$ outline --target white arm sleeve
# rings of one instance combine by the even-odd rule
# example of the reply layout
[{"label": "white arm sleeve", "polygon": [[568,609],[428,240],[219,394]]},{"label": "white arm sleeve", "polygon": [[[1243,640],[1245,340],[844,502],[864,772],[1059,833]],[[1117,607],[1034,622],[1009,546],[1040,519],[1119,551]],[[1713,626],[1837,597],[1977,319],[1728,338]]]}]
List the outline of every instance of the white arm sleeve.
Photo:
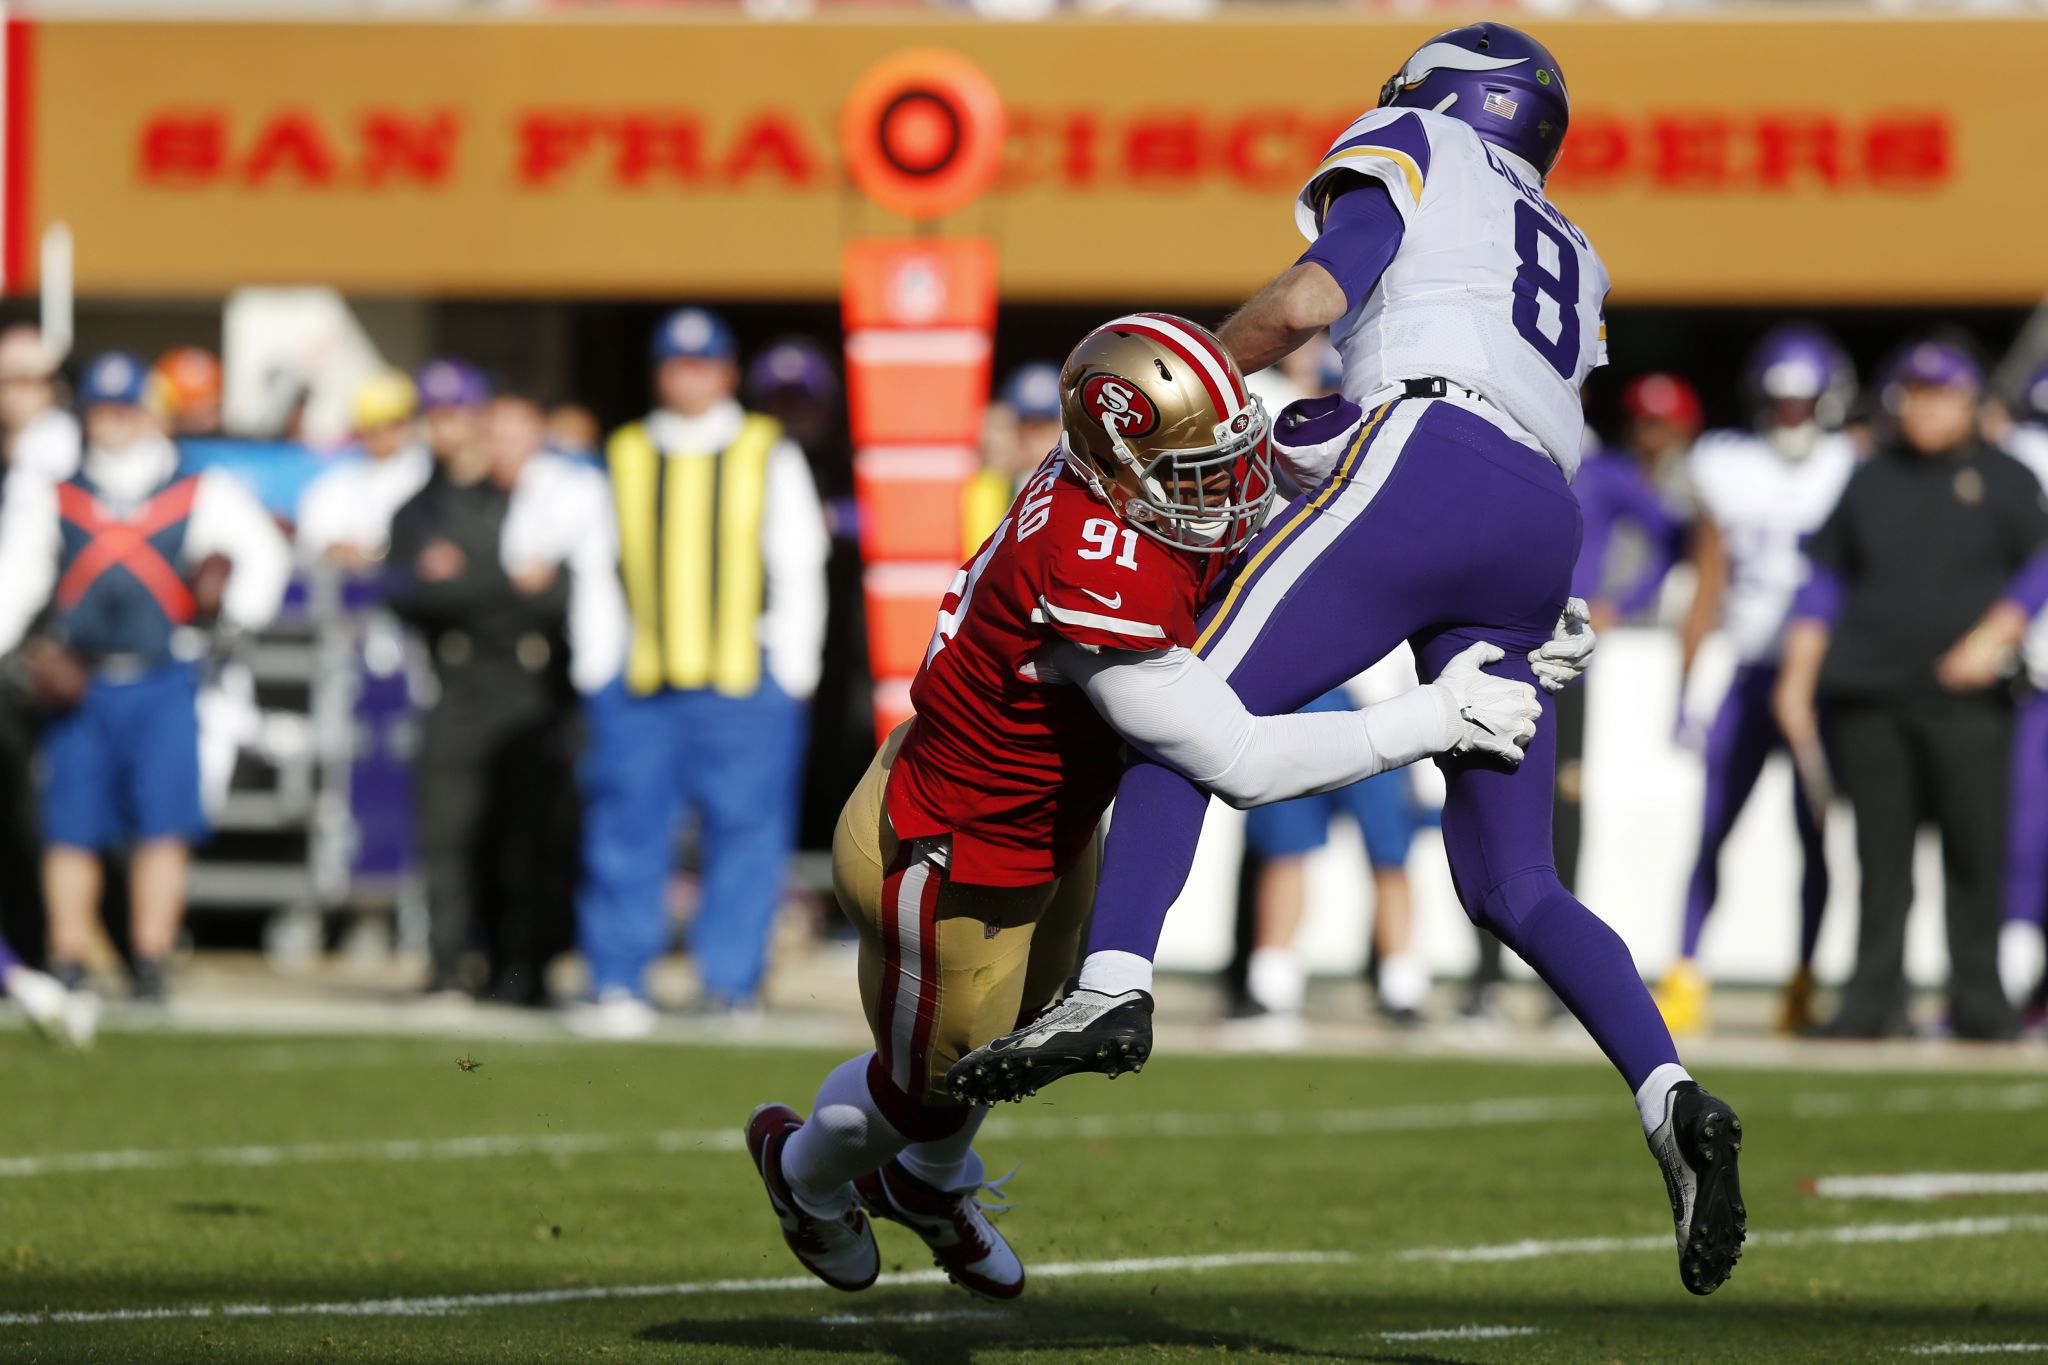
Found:
[{"label": "white arm sleeve", "polygon": [[223,595],[220,613],[225,624],[241,630],[258,630],[270,625],[282,603],[292,571],[291,547],[270,514],[238,476],[224,470],[211,469],[201,473],[182,552],[186,563],[193,565],[218,552],[233,564]]},{"label": "white arm sleeve", "polygon": [[779,686],[792,697],[807,701],[816,689],[821,670],[827,606],[825,572],[831,545],[813,479],[802,451],[792,442],[784,439],[771,453],[762,530],[768,604],[760,626],[769,669]]},{"label": "white arm sleeve", "polygon": [[1068,643],[1053,648],[1050,661],[1063,677],[1082,687],[1101,715],[1125,739],[1156,760],[1174,767],[1239,809],[1328,791],[1450,748],[1459,734],[1457,708],[1444,689],[1426,685],[1363,711],[1335,711],[1264,717],[1251,715],[1219,673],[1185,647],[1145,653],[1118,651],[1090,652]]},{"label": "white arm sleeve", "polygon": [[0,653],[9,652],[21,643],[36,616],[48,601],[56,583],[56,569],[61,545],[57,501],[53,485],[28,469],[17,467],[0,474],[6,480],[4,500],[0,500]]}]

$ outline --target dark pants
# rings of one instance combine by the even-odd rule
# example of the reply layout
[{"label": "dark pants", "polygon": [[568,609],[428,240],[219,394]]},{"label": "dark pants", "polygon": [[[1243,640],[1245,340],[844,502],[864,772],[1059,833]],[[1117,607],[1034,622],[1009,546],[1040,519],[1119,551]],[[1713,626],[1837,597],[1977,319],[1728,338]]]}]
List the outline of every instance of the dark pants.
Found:
[{"label": "dark pants", "polygon": [[566,947],[576,848],[572,713],[567,702],[527,675],[481,667],[443,677],[443,695],[425,719],[416,782],[418,817],[430,920],[430,948],[436,985],[456,985],[464,955],[481,940],[492,968],[488,994],[512,1003],[541,1003],[539,972],[547,958]]},{"label": "dark pants", "polygon": [[1908,996],[1903,964],[1906,922],[1913,897],[1912,863],[1917,829],[1931,820],[1940,832],[1943,854],[1952,1021],[1958,1037],[1999,1038],[2012,1036],[2018,1022],[2002,991],[1997,969],[1997,942],[2001,917],[2012,713],[2003,696],[1939,697],[1835,701],[1829,720],[1830,748],[1842,791],[1854,808],[1861,881],[1857,962],[1831,1031],[1848,1036],[1878,1036],[1904,1027]]},{"label": "dark pants", "polygon": [[45,930],[41,884],[36,782],[34,772],[38,716],[32,703],[11,688],[0,686],[0,933],[26,961],[42,961]]}]

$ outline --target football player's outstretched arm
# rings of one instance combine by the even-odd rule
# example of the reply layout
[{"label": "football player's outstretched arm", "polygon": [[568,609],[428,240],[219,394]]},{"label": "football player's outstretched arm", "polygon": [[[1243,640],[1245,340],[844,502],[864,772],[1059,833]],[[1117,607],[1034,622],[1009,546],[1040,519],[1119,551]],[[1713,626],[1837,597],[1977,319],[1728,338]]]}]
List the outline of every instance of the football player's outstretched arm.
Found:
[{"label": "football player's outstretched arm", "polygon": [[1405,222],[1383,185],[1361,176],[1340,173],[1331,177],[1318,214],[1319,232],[1310,248],[1296,263],[1265,286],[1223,324],[1216,335],[1247,375],[1273,364],[1355,309],[1376,285],[1401,243]]},{"label": "football player's outstretched arm", "polygon": [[1435,682],[1362,710],[1253,717],[1219,673],[1185,647],[1147,652],[1092,650],[1066,642],[1052,651],[1051,661],[1064,677],[1081,687],[1113,729],[1149,756],[1178,769],[1239,809],[1327,791],[1440,752],[1485,752],[1517,764],[1541,714],[1534,689],[1523,683],[1486,674],[1480,666],[1502,658],[1499,648],[1481,642],[1452,659]]}]

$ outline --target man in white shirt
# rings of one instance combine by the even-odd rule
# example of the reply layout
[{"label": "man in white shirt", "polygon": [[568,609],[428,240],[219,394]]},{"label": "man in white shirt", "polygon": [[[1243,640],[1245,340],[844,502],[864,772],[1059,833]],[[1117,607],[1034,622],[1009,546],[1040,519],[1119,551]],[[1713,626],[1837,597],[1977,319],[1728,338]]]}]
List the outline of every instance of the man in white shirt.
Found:
[{"label": "man in white shirt", "polygon": [[55,606],[52,633],[28,646],[31,677],[50,715],[44,727],[41,814],[52,964],[67,984],[77,981],[100,903],[103,851],[131,844],[131,934],[137,998],[162,999],[164,965],[182,919],[190,844],[207,831],[200,795],[196,663],[205,650],[205,629],[257,629],[276,615],[290,572],[290,552],[283,535],[249,489],[225,471],[186,472],[148,405],[148,368],[133,354],[109,351],[88,364],[79,388],[88,443],[77,475],[59,484],[17,480],[8,493],[7,534],[0,538],[0,653],[15,648],[46,604]]},{"label": "man in white shirt", "polygon": [[593,1032],[631,1036],[652,1027],[643,974],[667,944],[663,893],[682,816],[697,816],[704,888],[691,944],[711,1008],[749,1007],[758,995],[783,869],[792,847],[810,698],[818,682],[825,617],[826,529],[805,457],[772,419],[745,412],[737,401],[736,346],[724,321],[702,309],[684,308],[662,321],[651,346],[659,407],[614,434],[607,445],[621,573],[602,580],[611,587],[572,605],[571,633],[577,683],[588,692],[584,879],[578,905],[579,937],[591,970],[595,1008],[579,1022]]},{"label": "man in white shirt", "polygon": [[363,570],[385,557],[393,514],[423,486],[432,468],[432,458],[418,438],[415,422],[418,395],[411,379],[399,370],[384,370],[362,381],[354,396],[354,420],[360,457],[346,457],[311,481],[300,498],[297,543],[308,559],[325,559],[351,572]]}]

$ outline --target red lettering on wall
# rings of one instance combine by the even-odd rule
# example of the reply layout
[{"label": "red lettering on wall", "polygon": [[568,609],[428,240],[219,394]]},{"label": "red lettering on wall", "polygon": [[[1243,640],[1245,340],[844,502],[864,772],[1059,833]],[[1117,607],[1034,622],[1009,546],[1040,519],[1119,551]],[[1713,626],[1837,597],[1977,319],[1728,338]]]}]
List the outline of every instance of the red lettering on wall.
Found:
[{"label": "red lettering on wall", "polygon": [[760,173],[791,187],[809,186],[819,178],[818,159],[807,143],[806,135],[794,119],[781,112],[769,111],[757,114],[741,128],[724,163],[722,178],[728,185],[741,186]]},{"label": "red lettering on wall", "polygon": [[361,121],[362,150],[360,172],[363,183],[375,187],[403,183],[431,186],[445,185],[452,175],[461,124],[458,111],[443,108],[424,115],[394,110],[371,111]]},{"label": "red lettering on wall", "polygon": [[1759,117],[1755,126],[1756,153],[1755,182],[1767,190],[1785,190],[1807,180],[1832,188],[1841,185],[1844,173],[1840,155],[1840,124],[1834,117],[1823,114],[1769,114]]},{"label": "red lettering on wall", "polygon": [[1235,182],[1251,189],[1296,189],[1305,172],[1301,159],[1298,117],[1286,109],[1251,111],[1235,119],[1225,128],[1221,140],[1221,163]]},{"label": "red lettering on wall", "polygon": [[280,174],[288,175],[304,185],[321,186],[334,183],[339,173],[336,155],[313,116],[303,111],[288,110],[278,114],[259,131],[241,166],[241,179],[251,186],[261,186]]},{"label": "red lettering on wall", "polygon": [[1660,189],[1687,190],[1718,189],[1728,184],[1731,122],[1726,116],[1713,114],[1659,115],[1651,122],[1651,178]]},{"label": "red lettering on wall", "polygon": [[695,184],[702,174],[702,139],[700,122],[691,114],[648,113],[629,115],[619,121],[615,131],[614,179],[623,186],[642,187],[662,178],[678,184]]},{"label": "red lettering on wall", "polygon": [[1619,117],[1590,111],[1573,118],[1561,157],[1551,176],[1550,185],[1595,191],[1610,188],[1630,173],[1632,130]]},{"label": "red lettering on wall", "polygon": [[1188,188],[1198,179],[1202,165],[1202,129],[1199,115],[1191,112],[1163,112],[1139,116],[1130,123],[1124,138],[1124,175],[1133,186],[1144,188]]},{"label": "red lettering on wall", "polygon": [[516,179],[524,187],[538,189],[551,188],[580,160],[591,144],[598,127],[597,120],[587,115],[560,111],[535,111],[522,116],[517,131],[519,150]]},{"label": "red lettering on wall", "polygon": [[1866,176],[1875,187],[1897,191],[1925,190],[1947,179],[1951,170],[1951,140],[1946,118],[1934,113],[1899,113],[1876,116],[1866,131],[1862,142]]},{"label": "red lettering on wall", "polygon": [[137,171],[143,183],[174,188],[203,187],[221,175],[227,156],[227,114],[216,111],[167,113],[152,116],[143,126],[137,148]]}]

